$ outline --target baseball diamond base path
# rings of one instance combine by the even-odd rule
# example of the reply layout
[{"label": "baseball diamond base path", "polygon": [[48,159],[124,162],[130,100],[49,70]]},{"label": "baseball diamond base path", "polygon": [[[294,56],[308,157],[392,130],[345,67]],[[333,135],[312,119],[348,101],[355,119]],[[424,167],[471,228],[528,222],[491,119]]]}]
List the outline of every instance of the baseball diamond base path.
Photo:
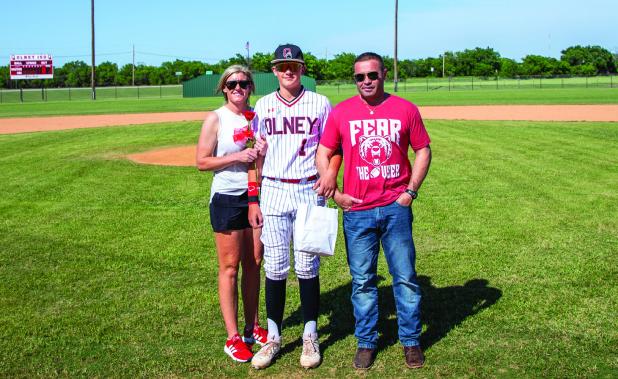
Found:
[{"label": "baseball diamond base path", "polygon": [[612,104],[610,105],[502,105],[480,106],[435,106],[419,107],[423,119],[471,120],[522,121],[579,121],[618,122],[618,105]]},{"label": "baseball diamond base path", "polygon": [[83,128],[90,128],[108,126],[119,126],[184,121],[204,120],[206,112],[170,112],[168,113],[149,113],[127,114],[88,115],[72,116],[58,116],[38,117],[16,118],[0,118],[0,134],[7,134],[31,132],[44,131],[50,131]]},{"label": "baseball diamond base path", "polygon": [[[610,105],[508,105],[474,106],[428,106],[420,107],[420,111],[424,119],[460,120],[533,121],[585,121],[618,122],[618,104]],[[203,120],[206,112],[171,112],[169,113],[123,114],[17,118],[0,118],[0,134],[5,134],[85,128],[183,121],[196,121]],[[138,163],[178,166],[193,166],[195,162],[195,146],[185,146],[162,149],[136,154],[129,155],[128,158]]]},{"label": "baseball diamond base path", "polygon": [[[420,107],[421,114],[424,119],[497,120],[548,121],[603,121],[618,122],[618,105],[612,104],[610,105],[508,105],[474,106],[428,106]],[[0,118],[0,134],[4,134],[84,128],[122,125],[203,120],[206,112],[170,112],[168,113],[120,114],[96,115],[68,116],[33,117],[23,118]]]}]

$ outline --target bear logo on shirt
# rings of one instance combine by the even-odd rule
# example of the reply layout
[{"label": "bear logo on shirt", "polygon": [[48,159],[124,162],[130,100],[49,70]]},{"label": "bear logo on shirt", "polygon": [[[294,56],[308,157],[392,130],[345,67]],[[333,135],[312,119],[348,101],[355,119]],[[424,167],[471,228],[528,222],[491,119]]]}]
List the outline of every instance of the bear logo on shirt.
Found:
[{"label": "bear logo on shirt", "polygon": [[392,153],[392,147],[391,142],[384,137],[380,136],[373,136],[369,137],[361,136],[360,141],[359,152],[362,159],[366,162],[374,166],[380,166],[389,159]]}]

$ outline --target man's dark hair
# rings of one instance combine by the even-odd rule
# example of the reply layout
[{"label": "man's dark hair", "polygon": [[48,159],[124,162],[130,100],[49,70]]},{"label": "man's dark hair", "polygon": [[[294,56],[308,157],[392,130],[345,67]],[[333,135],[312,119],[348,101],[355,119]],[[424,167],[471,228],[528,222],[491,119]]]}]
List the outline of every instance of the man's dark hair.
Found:
[{"label": "man's dark hair", "polygon": [[381,71],[384,71],[384,64],[383,60],[381,56],[375,53],[371,52],[367,52],[360,54],[355,60],[355,64],[359,62],[371,60],[376,60],[380,63],[380,67]]}]

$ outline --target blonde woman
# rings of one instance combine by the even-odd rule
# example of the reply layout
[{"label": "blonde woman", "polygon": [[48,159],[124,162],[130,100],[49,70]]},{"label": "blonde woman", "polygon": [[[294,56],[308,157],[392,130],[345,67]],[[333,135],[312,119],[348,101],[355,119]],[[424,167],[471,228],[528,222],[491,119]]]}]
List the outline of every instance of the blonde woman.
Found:
[{"label": "blonde woman", "polygon": [[[246,148],[246,134],[248,122],[242,112],[250,110],[249,97],[254,88],[251,72],[245,66],[233,65],[226,69],[222,75],[217,87],[225,99],[225,104],[217,110],[207,113],[202,128],[197,147],[196,161],[199,171],[214,171],[210,199],[210,217],[215,239],[219,267],[218,272],[218,291],[221,310],[228,337],[223,350],[235,361],[246,362],[252,359],[251,347],[255,342],[262,346],[267,340],[267,331],[258,325],[258,305],[260,281],[260,268],[263,252],[263,248],[260,239],[261,228],[252,229],[248,221],[248,196],[247,192],[248,174],[248,165],[255,160],[264,146],[263,140],[258,139],[254,148]],[[241,291],[244,308],[245,329],[241,338],[238,329],[238,274],[240,265],[242,268]]]}]

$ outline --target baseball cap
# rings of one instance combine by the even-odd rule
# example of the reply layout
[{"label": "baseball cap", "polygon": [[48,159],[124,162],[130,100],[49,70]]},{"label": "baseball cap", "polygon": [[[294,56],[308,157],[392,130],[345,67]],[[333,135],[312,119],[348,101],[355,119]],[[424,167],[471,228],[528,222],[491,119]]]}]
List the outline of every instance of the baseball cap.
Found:
[{"label": "baseball cap", "polygon": [[284,44],[277,47],[274,54],[274,58],[271,62],[272,65],[282,62],[295,62],[303,64],[305,63],[302,51],[298,46],[291,44]]}]

